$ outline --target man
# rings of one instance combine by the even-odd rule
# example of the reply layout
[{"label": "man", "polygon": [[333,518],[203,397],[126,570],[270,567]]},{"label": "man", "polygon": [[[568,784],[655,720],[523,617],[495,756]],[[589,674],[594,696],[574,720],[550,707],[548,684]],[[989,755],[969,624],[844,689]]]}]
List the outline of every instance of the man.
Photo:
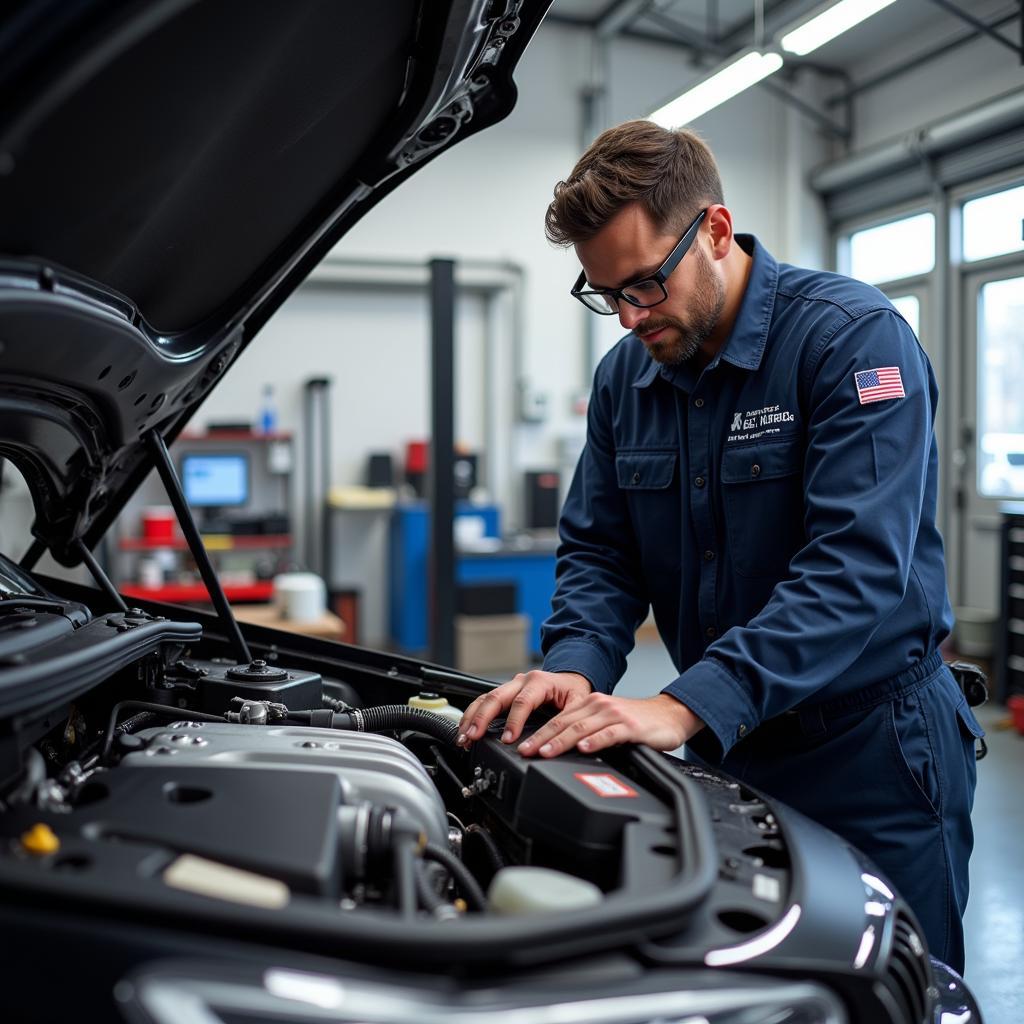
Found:
[{"label": "man", "polygon": [[[525,673],[475,701],[463,716],[460,742],[472,743],[499,714],[508,713],[502,741],[516,744],[531,711],[547,702],[562,710],[518,747],[524,756],[552,757],[574,747],[589,753],[627,741],[669,751],[685,743],[688,755],[715,764],[821,821],[875,859],[915,909],[934,954],[963,969],[962,915],[967,898],[977,723],[936,648],[951,628],[941,541],[935,525],[937,458],[933,424],[937,392],[931,368],[911,330],[881,292],[848,278],[781,265],[751,236],[734,235],[714,159],[698,136],[636,120],[602,133],[556,190],[545,221],[549,240],[574,247],[584,270],[571,293],[596,313],[616,313],[628,333],[598,366],[589,410],[587,441],[563,511],[553,612],[543,629],[544,670]],[[610,696],[649,605],[679,673],[660,693],[642,701]]]}]

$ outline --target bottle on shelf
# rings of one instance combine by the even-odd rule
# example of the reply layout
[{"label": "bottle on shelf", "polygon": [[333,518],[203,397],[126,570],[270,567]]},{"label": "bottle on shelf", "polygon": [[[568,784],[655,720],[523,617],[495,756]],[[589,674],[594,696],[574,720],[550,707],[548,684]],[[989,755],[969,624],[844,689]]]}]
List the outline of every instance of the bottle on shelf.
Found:
[{"label": "bottle on shelf", "polygon": [[277,411],[274,393],[274,385],[266,384],[263,389],[258,421],[258,432],[267,435],[274,433],[277,428]]}]

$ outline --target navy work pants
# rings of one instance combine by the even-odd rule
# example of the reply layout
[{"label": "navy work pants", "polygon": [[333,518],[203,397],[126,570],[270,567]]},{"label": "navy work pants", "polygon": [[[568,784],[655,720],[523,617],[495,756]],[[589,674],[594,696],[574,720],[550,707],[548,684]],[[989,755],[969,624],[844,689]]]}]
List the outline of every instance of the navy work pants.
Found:
[{"label": "navy work pants", "polygon": [[962,974],[964,963],[962,916],[968,899],[968,863],[974,842],[970,817],[976,780],[975,742],[983,733],[955,680],[937,652],[898,676],[853,694],[799,709],[765,723],[732,749],[721,764],[725,771],[791,806],[835,832],[869,856],[892,882],[917,916],[932,953]]}]

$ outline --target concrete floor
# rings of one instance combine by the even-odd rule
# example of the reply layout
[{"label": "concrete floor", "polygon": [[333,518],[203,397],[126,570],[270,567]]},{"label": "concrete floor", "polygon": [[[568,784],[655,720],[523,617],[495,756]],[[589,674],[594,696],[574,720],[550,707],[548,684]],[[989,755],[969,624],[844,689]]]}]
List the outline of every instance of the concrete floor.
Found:
[{"label": "concrete floor", "polygon": [[965,976],[980,1005],[987,1024],[1018,1024],[1024,1020],[1024,981],[1020,975],[1024,959],[1024,778],[1024,737],[1012,730],[998,727],[1008,714],[1002,707],[986,705],[975,712],[987,732],[988,756],[978,764],[978,784],[974,810],[975,848],[971,863],[971,895],[965,919],[967,964]]},{"label": "concrete floor", "polygon": [[[1011,729],[999,728],[1009,715],[1003,707],[985,705],[976,712],[987,733],[988,757],[978,764],[978,785],[974,810],[975,848],[971,864],[971,895],[965,921],[967,962],[966,979],[977,999],[987,1024],[1019,1024],[1024,1021],[1024,979],[1020,976],[1024,958],[1024,738]],[[659,641],[640,642],[629,657],[627,672],[616,692],[620,696],[639,697],[655,694],[676,675],[673,666]]]}]

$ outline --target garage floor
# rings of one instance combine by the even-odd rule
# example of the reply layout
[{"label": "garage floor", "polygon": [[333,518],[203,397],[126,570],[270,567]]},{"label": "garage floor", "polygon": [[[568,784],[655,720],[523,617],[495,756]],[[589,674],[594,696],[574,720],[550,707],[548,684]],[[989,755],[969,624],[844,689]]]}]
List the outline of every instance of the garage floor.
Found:
[{"label": "garage floor", "polygon": [[[1019,977],[1024,958],[1024,737],[999,725],[1006,717],[1005,709],[989,705],[978,709],[978,716],[988,734],[989,756],[979,764],[978,785],[974,812],[975,850],[971,864],[971,896],[966,918],[967,980],[978,999],[986,1024],[1015,1024],[1024,1020],[1024,986]],[[659,641],[640,642],[630,657],[626,675],[616,692],[622,696],[644,697],[659,691],[676,673]]]}]

